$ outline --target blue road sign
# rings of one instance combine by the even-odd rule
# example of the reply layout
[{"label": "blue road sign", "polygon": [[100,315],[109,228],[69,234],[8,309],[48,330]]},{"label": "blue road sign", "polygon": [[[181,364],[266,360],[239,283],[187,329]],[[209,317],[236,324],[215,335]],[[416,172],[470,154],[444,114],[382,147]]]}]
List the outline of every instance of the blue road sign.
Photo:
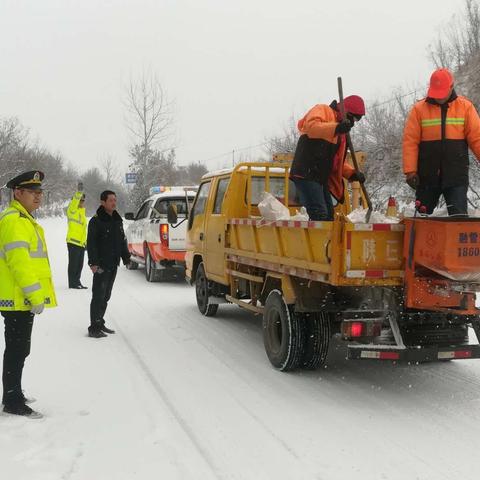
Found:
[{"label": "blue road sign", "polygon": [[128,172],[130,173],[126,173],[126,184],[135,184],[137,181],[137,173],[135,172]]}]

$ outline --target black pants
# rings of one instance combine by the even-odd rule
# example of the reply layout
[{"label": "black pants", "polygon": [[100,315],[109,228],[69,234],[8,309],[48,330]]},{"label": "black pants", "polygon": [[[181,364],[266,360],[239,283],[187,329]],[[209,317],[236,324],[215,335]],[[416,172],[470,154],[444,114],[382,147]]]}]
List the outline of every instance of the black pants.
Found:
[{"label": "black pants", "polygon": [[25,360],[30,352],[31,338],[34,316],[30,311],[3,311],[2,316],[4,317],[5,331],[5,350],[4,354],[2,379],[3,387],[3,404],[13,406],[25,403],[21,385],[23,368]]},{"label": "black pants", "polygon": [[416,199],[420,201],[427,209],[427,214],[431,214],[438,204],[439,198],[443,194],[447,205],[448,215],[468,215],[467,204],[467,196],[468,186],[462,186],[450,187],[442,189],[441,187],[425,185],[425,186],[420,185],[417,189],[416,194]]},{"label": "black pants", "polygon": [[114,269],[105,270],[101,273],[95,273],[93,278],[92,293],[92,298],[90,308],[90,324],[89,331],[98,331],[105,325],[104,317],[111,294],[117,271],[117,267],[112,268]]},{"label": "black pants", "polygon": [[68,280],[70,288],[78,286],[81,282],[80,278],[84,263],[85,248],[69,243],[67,243],[68,253],[69,257],[68,270]]}]

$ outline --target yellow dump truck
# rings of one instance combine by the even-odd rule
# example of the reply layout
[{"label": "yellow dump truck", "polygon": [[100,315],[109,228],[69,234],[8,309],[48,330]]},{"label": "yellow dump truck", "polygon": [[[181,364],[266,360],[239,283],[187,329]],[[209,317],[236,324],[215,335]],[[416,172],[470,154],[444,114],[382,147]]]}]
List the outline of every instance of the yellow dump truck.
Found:
[{"label": "yellow dump truck", "polygon": [[[198,308],[203,315],[214,316],[221,303],[233,303],[263,317],[263,334],[266,353],[273,366],[281,371],[298,368],[315,369],[325,361],[331,339],[334,334],[347,343],[349,359],[429,361],[480,357],[480,345],[469,342],[468,327],[473,326],[478,338],[480,334],[475,297],[480,288],[480,276],[471,275],[472,269],[480,272],[480,256],[475,256],[475,246],[461,244],[462,239],[473,240],[478,233],[480,247],[480,219],[456,220],[419,218],[397,224],[350,223],[346,217],[351,208],[348,190],[344,204],[336,205],[334,221],[267,221],[260,216],[258,205],[264,191],[269,192],[285,205],[293,216],[299,208],[293,184],[289,179],[290,162],[273,162],[264,163],[240,163],[232,169],[207,174],[203,177],[188,219],[186,265],[188,278],[195,287]],[[434,248],[432,239],[417,240],[432,230],[433,222],[440,223],[446,232],[452,225],[458,238],[447,245],[440,239]],[[449,269],[436,253],[444,254],[447,248],[466,255],[449,278],[441,268]],[[435,252],[436,270],[431,268],[428,251]]]}]

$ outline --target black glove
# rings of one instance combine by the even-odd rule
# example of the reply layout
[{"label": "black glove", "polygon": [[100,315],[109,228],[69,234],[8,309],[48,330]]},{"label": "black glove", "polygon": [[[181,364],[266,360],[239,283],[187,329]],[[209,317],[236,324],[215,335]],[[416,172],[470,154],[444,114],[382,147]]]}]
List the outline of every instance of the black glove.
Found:
[{"label": "black glove", "polygon": [[335,134],[344,134],[348,133],[351,129],[353,127],[354,123],[347,119],[343,119],[336,127],[335,130]]},{"label": "black glove", "polygon": [[420,182],[419,176],[415,173],[411,173],[406,175],[406,182],[412,189],[416,190]]},{"label": "black glove", "polygon": [[365,176],[362,172],[358,171],[356,171],[349,177],[349,181],[354,182],[352,181],[357,181],[363,184],[366,181]]}]

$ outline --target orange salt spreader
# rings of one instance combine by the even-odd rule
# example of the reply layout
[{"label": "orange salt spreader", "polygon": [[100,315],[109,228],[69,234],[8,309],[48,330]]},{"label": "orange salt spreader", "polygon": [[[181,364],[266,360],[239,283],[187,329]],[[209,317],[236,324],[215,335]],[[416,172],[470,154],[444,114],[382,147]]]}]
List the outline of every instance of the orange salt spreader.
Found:
[{"label": "orange salt spreader", "polygon": [[404,254],[405,264],[405,307],[414,309],[439,311],[462,315],[478,315],[480,311],[475,305],[476,293],[480,291],[480,218],[452,217],[423,217],[405,218]]}]

